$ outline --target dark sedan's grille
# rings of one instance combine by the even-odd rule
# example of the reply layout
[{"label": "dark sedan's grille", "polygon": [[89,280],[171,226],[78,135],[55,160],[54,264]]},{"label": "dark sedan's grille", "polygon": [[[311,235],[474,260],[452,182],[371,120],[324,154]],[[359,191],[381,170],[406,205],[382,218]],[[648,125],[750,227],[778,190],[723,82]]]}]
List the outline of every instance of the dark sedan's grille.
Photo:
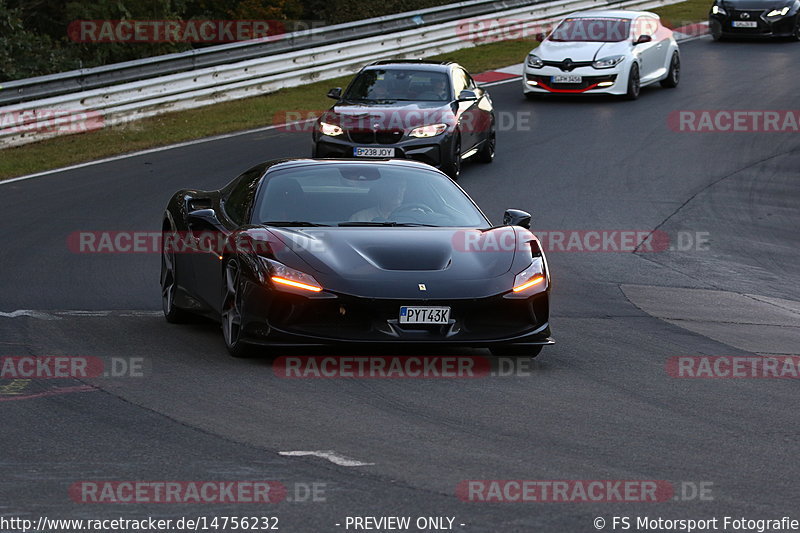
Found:
[{"label": "dark sedan's grille", "polygon": [[617,75],[595,76],[583,76],[581,83],[551,83],[551,76],[529,75],[526,78],[530,81],[535,81],[555,91],[562,90],[585,90],[595,84],[603,82],[615,82]]},{"label": "dark sedan's grille", "polygon": [[403,130],[379,130],[375,131],[371,130],[349,130],[348,135],[351,142],[361,144],[394,144],[400,141],[404,134]]},{"label": "dark sedan's grille", "polygon": [[[764,12],[763,10],[734,10],[730,19],[730,27],[737,32],[746,33],[759,33],[764,31],[766,26],[761,17]],[[749,22],[756,22],[756,27],[736,27],[733,25],[734,21]]]}]

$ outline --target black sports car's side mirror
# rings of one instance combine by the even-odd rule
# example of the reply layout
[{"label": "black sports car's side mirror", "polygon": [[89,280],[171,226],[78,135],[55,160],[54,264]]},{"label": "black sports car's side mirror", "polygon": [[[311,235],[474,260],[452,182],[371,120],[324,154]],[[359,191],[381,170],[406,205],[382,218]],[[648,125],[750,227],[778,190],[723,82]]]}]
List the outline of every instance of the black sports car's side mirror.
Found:
[{"label": "black sports car's side mirror", "polygon": [[634,45],[642,44],[644,43],[651,42],[652,40],[652,36],[643,34],[638,37],[634,43]]},{"label": "black sports car's side mirror", "polygon": [[187,220],[190,225],[197,224],[205,224],[214,227],[219,227],[221,224],[216,215],[215,211],[212,209],[200,209],[198,210],[192,211],[187,214]]},{"label": "black sports car's side mirror", "polygon": [[477,100],[477,95],[475,91],[469,90],[462,90],[458,96],[458,101],[473,101]]},{"label": "black sports car's side mirror", "polygon": [[514,209],[507,209],[504,214],[503,219],[503,225],[511,225],[520,226],[526,229],[530,229],[531,219],[531,214],[522,210]]},{"label": "black sports car's side mirror", "polygon": [[337,100],[341,99],[342,91],[341,87],[337,87],[329,90],[327,94],[327,97]]}]

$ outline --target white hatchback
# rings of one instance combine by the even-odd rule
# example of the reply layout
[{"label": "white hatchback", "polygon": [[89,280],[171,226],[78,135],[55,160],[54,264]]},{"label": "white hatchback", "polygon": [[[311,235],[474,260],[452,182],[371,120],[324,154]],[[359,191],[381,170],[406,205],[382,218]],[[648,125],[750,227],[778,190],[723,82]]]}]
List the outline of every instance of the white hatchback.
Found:
[{"label": "white hatchback", "polygon": [[662,25],[657,14],[643,11],[611,10],[591,10],[572,14],[564,18],[536,49],[532,50],[525,61],[523,75],[523,91],[527,97],[548,93],[599,93],[624,95],[631,99],[638,98],[640,88],[658,82],[665,87],[677,87],[680,77],[680,52],[671,30]]}]

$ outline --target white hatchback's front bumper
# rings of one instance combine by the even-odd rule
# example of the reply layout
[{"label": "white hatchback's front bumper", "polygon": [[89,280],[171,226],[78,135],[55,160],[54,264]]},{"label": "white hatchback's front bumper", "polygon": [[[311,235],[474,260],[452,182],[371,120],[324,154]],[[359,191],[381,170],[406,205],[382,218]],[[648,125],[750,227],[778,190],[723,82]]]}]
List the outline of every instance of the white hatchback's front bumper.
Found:
[{"label": "white hatchback's front bumper", "polygon": [[[522,81],[523,89],[525,93],[581,94],[614,94],[621,95],[627,93],[628,77],[630,66],[630,61],[622,61],[618,66],[607,69],[596,69],[590,66],[577,67],[568,73],[555,66],[544,66],[535,70],[524,63]],[[566,74],[571,75],[579,75],[583,78],[581,83],[556,83],[551,81],[553,76]]]}]

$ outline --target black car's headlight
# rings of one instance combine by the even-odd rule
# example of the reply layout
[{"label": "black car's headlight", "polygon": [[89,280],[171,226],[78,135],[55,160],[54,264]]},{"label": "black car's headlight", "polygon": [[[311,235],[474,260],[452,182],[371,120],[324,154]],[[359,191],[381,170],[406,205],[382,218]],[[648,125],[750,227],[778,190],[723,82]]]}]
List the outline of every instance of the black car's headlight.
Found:
[{"label": "black car's headlight", "polygon": [[722,15],[727,15],[727,13],[724,8],[720,5],[718,4],[714,4],[711,9],[712,14],[717,15],[717,14]]},{"label": "black car's headlight", "polygon": [[291,292],[321,292],[323,289],[313,276],[287,266],[275,260],[261,256],[260,258],[264,263],[268,270],[269,278],[277,289],[289,290]]},{"label": "black car's headlight", "polygon": [[603,69],[612,68],[624,61],[625,57],[624,55],[618,55],[616,56],[611,56],[603,58],[593,61],[592,66],[596,69]]},{"label": "black car's headlight", "polygon": [[341,127],[337,125],[324,122],[320,122],[318,126],[319,131],[324,135],[331,136],[336,136],[341,135],[345,132]]},{"label": "black car's headlight", "polygon": [[410,131],[409,136],[419,138],[424,138],[437,136],[443,133],[447,130],[447,124],[441,123],[435,124],[422,126],[415,128]]},{"label": "black car's headlight", "polygon": [[521,272],[516,275],[512,289],[512,293],[523,294],[533,293],[545,287],[546,281],[546,276],[543,261],[541,257],[535,257],[532,261],[531,265]]},{"label": "black car's headlight", "polygon": [[527,65],[532,68],[540,68],[544,66],[544,62],[541,58],[534,54],[529,54],[527,58]]},{"label": "black car's headlight", "polygon": [[766,16],[769,18],[775,18],[784,16],[790,11],[791,7],[790,6],[786,6],[780,9],[774,9],[769,12]]}]

